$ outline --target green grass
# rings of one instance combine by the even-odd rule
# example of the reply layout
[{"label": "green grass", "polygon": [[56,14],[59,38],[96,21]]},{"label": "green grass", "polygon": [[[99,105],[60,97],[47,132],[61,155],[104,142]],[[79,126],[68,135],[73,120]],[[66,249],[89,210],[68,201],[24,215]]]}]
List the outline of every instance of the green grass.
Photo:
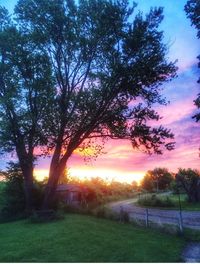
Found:
[{"label": "green grass", "polygon": [[192,242],[200,242],[200,231],[198,230],[194,230],[186,228],[184,230],[184,237],[187,241]]},{"label": "green grass", "polygon": [[186,242],[179,237],[160,233],[156,231],[141,228],[128,224],[122,224],[109,220],[80,215],[72,215],[68,214],[64,220],[48,223],[34,224],[27,221],[20,221],[4,224],[0,224],[0,261],[3,262],[175,262],[180,261],[181,251]]},{"label": "green grass", "polygon": [[[200,203],[189,203],[187,200],[187,195],[185,194],[181,194],[180,197],[181,205],[183,210],[199,211],[200,209]],[[170,197],[170,199],[174,202],[176,210],[177,209],[179,209],[179,198],[177,194],[171,194]]]}]

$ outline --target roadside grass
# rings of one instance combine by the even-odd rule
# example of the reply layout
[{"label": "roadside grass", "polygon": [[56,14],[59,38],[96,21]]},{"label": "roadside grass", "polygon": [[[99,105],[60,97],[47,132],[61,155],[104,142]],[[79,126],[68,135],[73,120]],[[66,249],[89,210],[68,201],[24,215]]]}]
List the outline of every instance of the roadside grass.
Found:
[{"label": "roadside grass", "polygon": [[[179,196],[176,194],[159,194],[153,193],[161,200],[165,200],[167,196],[173,203],[173,207],[161,207],[157,206],[151,207],[153,206],[147,206],[147,207],[152,208],[167,209],[175,210],[179,210]],[[180,199],[182,210],[191,211],[200,211],[200,203],[189,203],[187,200],[187,195],[185,194],[180,194]],[[150,198],[152,194],[144,194],[143,197],[145,197],[145,196]],[[138,202],[135,203],[142,207],[144,207],[146,206],[139,205]]]},{"label": "roadside grass", "polygon": [[0,224],[0,262],[176,262],[180,261],[181,252],[185,244],[185,240],[179,237],[167,234],[159,233],[158,231],[137,227],[130,224],[121,224],[110,220],[102,219],[84,215],[67,214],[65,219],[56,222],[35,224],[31,223],[27,220],[8,223]]},{"label": "roadside grass", "polygon": [[[181,194],[180,196],[181,206],[183,210],[194,211],[199,211],[200,209],[200,203],[189,203],[187,200],[187,195],[185,194]],[[172,200],[175,205],[175,208],[178,209],[179,209],[179,198],[177,194],[172,194],[169,196],[171,200]]]},{"label": "roadside grass", "polygon": [[200,231],[198,230],[191,230],[193,229],[184,228],[184,238],[189,241],[192,242],[200,242]]}]

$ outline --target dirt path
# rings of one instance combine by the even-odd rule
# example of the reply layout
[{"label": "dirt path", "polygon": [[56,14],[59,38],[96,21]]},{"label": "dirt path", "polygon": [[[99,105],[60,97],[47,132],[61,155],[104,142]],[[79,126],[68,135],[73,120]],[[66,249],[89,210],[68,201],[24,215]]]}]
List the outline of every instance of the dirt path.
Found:
[{"label": "dirt path", "polygon": [[[146,217],[146,208],[139,207],[134,204],[137,200],[137,198],[133,198],[133,199],[115,202],[108,204],[108,207],[112,209],[114,212],[118,213],[122,210],[128,213],[129,214],[129,218],[135,220],[141,220],[145,221]],[[164,224],[179,225],[180,221],[180,212],[177,210],[170,210],[154,209],[150,208],[152,209],[148,209],[149,216],[149,220],[153,223],[160,224],[160,225]],[[200,230],[200,212],[194,211],[182,211],[183,227]]]},{"label": "dirt path", "polygon": [[182,254],[182,259],[187,263],[199,263],[200,261],[200,243],[196,243],[192,242],[190,243],[188,243],[188,244],[185,248]]}]

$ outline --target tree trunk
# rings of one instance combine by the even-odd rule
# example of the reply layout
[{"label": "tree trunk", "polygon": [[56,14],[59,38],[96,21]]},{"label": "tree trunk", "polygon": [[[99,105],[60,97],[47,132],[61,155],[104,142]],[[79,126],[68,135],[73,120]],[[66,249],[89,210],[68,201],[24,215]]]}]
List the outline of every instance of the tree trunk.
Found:
[{"label": "tree trunk", "polygon": [[46,210],[52,207],[52,202],[53,202],[55,197],[55,193],[60,176],[61,176],[64,171],[66,164],[66,162],[59,162],[59,164],[51,164],[50,169],[49,175],[49,179],[45,190],[44,201],[43,199],[42,209],[45,210]]},{"label": "tree trunk", "polygon": [[22,172],[24,180],[24,185],[25,203],[26,208],[25,209],[27,214],[29,214],[32,212],[33,206],[33,199],[32,195],[33,189],[33,152],[27,153],[23,144],[20,146],[18,146],[17,151],[19,162]]},{"label": "tree trunk", "polygon": [[24,190],[25,196],[26,208],[26,213],[29,214],[32,212],[34,206],[33,203],[33,199],[32,195],[33,191],[33,167],[30,165],[25,166],[25,164],[22,168],[22,170],[24,178]]},{"label": "tree trunk", "polygon": [[44,210],[48,209],[52,206],[52,202],[55,197],[55,193],[60,176],[63,174],[68,160],[71,155],[72,155],[73,151],[78,145],[71,143],[71,144],[66,151],[64,155],[60,159],[62,147],[61,149],[61,145],[62,146],[59,142],[57,145],[52,158],[50,167],[49,176],[48,182],[45,191],[44,198],[42,206],[43,211]]}]

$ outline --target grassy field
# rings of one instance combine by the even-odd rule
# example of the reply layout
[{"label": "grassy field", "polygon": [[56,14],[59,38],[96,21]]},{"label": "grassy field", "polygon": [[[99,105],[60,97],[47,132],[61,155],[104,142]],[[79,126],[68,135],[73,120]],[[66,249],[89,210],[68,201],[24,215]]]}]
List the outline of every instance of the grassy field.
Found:
[{"label": "grassy field", "polygon": [[[185,194],[181,194],[180,196],[181,206],[183,210],[187,210],[198,211],[200,210],[200,203],[189,203],[187,200],[187,195]],[[175,195],[176,194],[172,194],[169,196],[171,200],[172,200],[175,205],[175,208],[178,209],[179,209],[179,198],[177,194]]]},{"label": "grassy field", "polygon": [[68,214],[65,219],[56,222],[39,224],[34,224],[27,221],[22,221],[12,222],[4,224],[0,224],[0,261],[3,262],[175,262],[180,261],[180,257],[181,251],[185,243],[183,239],[171,235],[163,234],[150,230],[144,229],[127,224],[121,224],[113,221],[80,215],[72,215]]}]

